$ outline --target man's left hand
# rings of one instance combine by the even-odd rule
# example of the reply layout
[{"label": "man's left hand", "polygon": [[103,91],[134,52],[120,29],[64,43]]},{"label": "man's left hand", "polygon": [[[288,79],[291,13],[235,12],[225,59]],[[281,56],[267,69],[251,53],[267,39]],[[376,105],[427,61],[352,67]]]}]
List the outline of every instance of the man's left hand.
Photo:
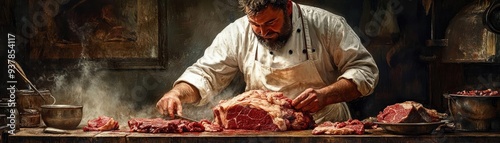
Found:
[{"label": "man's left hand", "polygon": [[313,113],[318,111],[322,109],[326,106],[327,99],[326,95],[312,88],[308,88],[298,96],[292,101],[292,106],[296,109],[302,111],[309,112]]}]

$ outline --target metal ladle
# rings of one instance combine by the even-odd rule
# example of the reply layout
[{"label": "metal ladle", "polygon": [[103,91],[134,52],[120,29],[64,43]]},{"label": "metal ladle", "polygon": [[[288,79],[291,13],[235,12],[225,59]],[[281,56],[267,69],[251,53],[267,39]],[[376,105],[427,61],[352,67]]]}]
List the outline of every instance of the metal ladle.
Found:
[{"label": "metal ladle", "polygon": [[[14,65],[14,69],[20,74],[23,80],[27,83],[28,83],[29,86],[40,95],[45,102],[47,102],[47,101],[43,95],[41,93],[30,81],[27,77],[26,75],[18,63],[13,60],[8,60],[8,64],[12,64]],[[50,94],[49,94],[51,98],[55,99],[54,100],[52,104],[52,105],[56,103],[56,101],[55,97],[54,97]]]}]

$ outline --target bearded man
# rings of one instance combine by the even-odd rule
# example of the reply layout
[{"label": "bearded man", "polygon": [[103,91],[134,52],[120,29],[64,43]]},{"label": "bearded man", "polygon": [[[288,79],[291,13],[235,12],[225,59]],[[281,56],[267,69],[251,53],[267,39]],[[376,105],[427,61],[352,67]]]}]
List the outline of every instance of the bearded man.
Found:
[{"label": "bearded man", "polygon": [[211,97],[216,95],[226,87],[238,72],[243,73],[246,85],[245,90],[251,90],[260,89],[272,91],[280,91],[293,100],[291,105],[298,110],[312,113],[317,124],[326,121],[344,121],[351,118],[346,102],[371,94],[378,81],[379,72],[374,60],[371,55],[361,43],[359,38],[347,23],[344,18],[319,8],[298,4],[289,0],[238,0],[246,15],[236,20],[219,33],[200,59],[186,70],[174,83],[174,87],[163,96],[157,103],[158,112],[167,115],[182,114],[182,103],[191,103],[201,105],[206,104]]}]

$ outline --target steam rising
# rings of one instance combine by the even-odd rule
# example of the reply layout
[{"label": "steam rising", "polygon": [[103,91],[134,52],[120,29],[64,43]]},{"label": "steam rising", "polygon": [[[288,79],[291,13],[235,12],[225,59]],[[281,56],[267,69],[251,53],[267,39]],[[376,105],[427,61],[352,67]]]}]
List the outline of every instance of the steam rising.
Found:
[{"label": "steam rising", "polygon": [[[53,75],[53,85],[51,92],[57,100],[57,104],[62,104],[83,105],[83,117],[80,126],[87,126],[87,121],[103,115],[114,118],[119,124],[121,129],[128,129],[127,121],[133,118],[151,118],[162,117],[155,108],[156,101],[164,94],[154,95],[147,95],[146,91],[142,90],[138,90],[135,94],[133,88],[126,84],[127,80],[113,79],[121,75],[113,75],[115,72],[100,70],[102,66],[100,63],[89,61],[82,61],[77,65],[79,70],[75,72],[65,72]],[[212,107],[219,103],[220,100],[231,98],[241,92],[244,88],[241,76],[237,76],[226,90],[223,90],[220,95],[214,96],[207,105],[201,106],[196,106],[189,104],[183,104],[183,114],[188,117],[198,120],[205,119],[213,120],[213,116]],[[162,83],[158,83],[160,88],[166,88],[169,86]],[[152,79],[165,78],[161,76],[157,77],[153,75]],[[153,102],[144,102],[144,100],[153,100]],[[168,73],[157,73],[168,76]]]},{"label": "steam rising", "polygon": [[102,66],[99,63],[87,61],[83,61],[78,65],[80,68],[78,75],[72,75],[73,73],[68,73],[58,74],[54,76],[54,86],[51,91],[57,100],[58,104],[66,104],[83,105],[83,117],[80,126],[87,124],[87,121],[98,117],[99,116],[105,115],[113,118],[119,122],[120,128],[126,128],[128,120],[135,117],[147,117],[154,115],[155,109],[147,108],[143,109],[143,111],[136,111],[134,107],[137,103],[128,97],[130,89],[123,85],[123,81],[107,80],[108,72],[95,70]]},{"label": "steam rising", "polygon": [[[211,8],[215,4],[207,2],[196,7],[191,7],[183,13],[183,16],[190,17],[197,21],[186,21],[183,27],[195,28],[184,31],[193,31],[181,44],[185,47],[191,47],[198,48],[182,54],[173,56],[168,62],[168,70],[164,71],[146,71],[147,74],[141,74],[145,71],[132,71],[121,72],[101,70],[104,65],[98,62],[86,61],[94,43],[92,44],[93,32],[96,26],[92,23],[86,23],[82,25],[78,25],[71,20],[73,19],[68,19],[69,27],[72,31],[79,36],[82,48],[81,55],[81,61],[76,67],[77,71],[62,71],[51,76],[53,86],[49,88],[57,100],[57,104],[71,104],[83,106],[83,118],[80,126],[86,125],[87,121],[103,115],[114,118],[119,124],[121,129],[128,128],[127,121],[133,118],[148,118],[163,117],[157,111],[155,106],[157,101],[171,88],[172,84],[188,66],[192,65],[203,53],[203,49],[207,47],[213,39],[208,37],[213,37],[226,25],[228,21],[221,21],[213,20],[213,17],[199,16],[206,12],[195,9],[206,9],[205,5]],[[240,74],[232,82],[229,87],[222,91],[220,95],[215,96],[207,105],[201,106],[194,106],[190,104],[183,105],[183,114],[188,117],[199,120],[204,119],[212,120],[213,116],[212,107],[219,103],[220,100],[230,98],[242,92],[244,88],[244,82]],[[214,16],[227,15],[235,15],[230,11],[220,11],[210,14]],[[129,77],[137,72],[137,77]],[[203,26],[198,23],[205,23]]]}]

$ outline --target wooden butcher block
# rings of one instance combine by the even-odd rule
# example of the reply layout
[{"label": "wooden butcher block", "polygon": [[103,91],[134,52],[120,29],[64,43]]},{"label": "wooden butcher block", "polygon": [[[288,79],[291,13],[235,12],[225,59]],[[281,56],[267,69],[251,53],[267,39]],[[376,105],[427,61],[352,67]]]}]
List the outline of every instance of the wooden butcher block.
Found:
[{"label": "wooden butcher block", "polygon": [[3,143],[5,138],[10,143],[50,143],[54,142],[59,143],[70,143],[74,142],[83,143],[155,143],[161,142],[168,143],[210,143],[230,143],[234,142],[241,143],[252,143],[263,142],[278,143],[303,142],[307,143],[311,142],[354,143],[377,142],[392,143],[400,142],[415,143],[424,143],[437,142],[441,143],[468,142],[498,142],[500,139],[500,133],[496,132],[463,132],[441,133],[426,135],[399,135],[389,134],[381,129],[367,129],[363,135],[312,135],[312,130],[288,131],[280,132],[237,130],[226,130],[222,132],[195,132],[173,133],[159,133],[155,134],[149,133],[145,133],[129,132],[125,129],[117,131],[91,132],[85,132],[81,129],[68,131],[70,134],[59,134],[43,133],[44,128],[21,128],[20,131],[13,135],[5,135],[1,138]]}]

